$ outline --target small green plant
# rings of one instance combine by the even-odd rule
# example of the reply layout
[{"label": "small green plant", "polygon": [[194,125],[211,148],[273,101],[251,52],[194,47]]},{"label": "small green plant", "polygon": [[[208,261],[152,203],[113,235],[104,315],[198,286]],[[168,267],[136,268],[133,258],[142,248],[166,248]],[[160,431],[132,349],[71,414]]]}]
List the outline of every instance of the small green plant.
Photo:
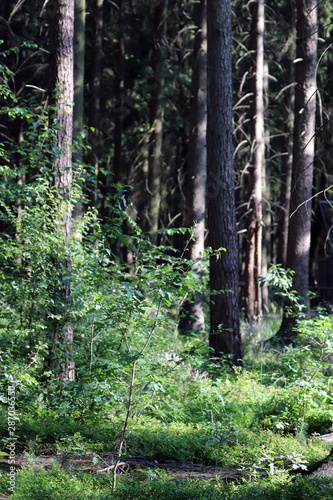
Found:
[{"label": "small green plant", "polygon": [[302,312],[303,307],[295,293],[291,290],[292,282],[292,272],[284,269],[279,266],[272,266],[266,277],[262,279],[263,284],[266,280],[276,293],[285,298],[292,304],[292,313],[296,319],[294,329],[296,336],[293,343],[283,348],[282,352],[279,352],[279,368],[280,372],[277,377],[279,384],[285,387],[284,401],[278,393],[272,398],[272,408],[267,407],[263,422],[266,426],[269,420],[271,425],[283,432],[294,432],[298,435],[307,434],[307,416],[312,410],[321,406],[323,402],[332,400],[331,390],[330,361],[333,354],[333,317],[326,311],[320,308],[312,312],[312,317],[308,318]]},{"label": "small green plant", "polygon": [[288,471],[299,470],[307,470],[307,462],[301,453],[294,452],[284,455],[278,455],[272,450],[263,445],[262,451],[256,462],[252,465],[251,469],[251,473],[254,477],[258,477],[260,471],[266,471],[272,476],[276,475],[280,475]]}]

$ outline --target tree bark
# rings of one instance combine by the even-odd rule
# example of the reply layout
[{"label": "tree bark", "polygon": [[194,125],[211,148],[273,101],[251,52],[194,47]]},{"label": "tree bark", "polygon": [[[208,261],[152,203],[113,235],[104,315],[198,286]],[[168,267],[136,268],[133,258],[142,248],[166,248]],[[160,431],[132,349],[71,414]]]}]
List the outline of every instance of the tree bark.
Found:
[{"label": "tree bark", "polygon": [[152,242],[157,243],[157,235],[160,205],[160,179],[162,160],[162,150],[163,128],[164,110],[162,101],[164,89],[164,76],[165,48],[166,40],[168,0],[154,0],[154,35],[152,63],[153,76],[151,82],[150,121],[151,132],[148,155],[148,194],[149,198],[148,207],[148,227],[152,234]]},{"label": "tree bark", "polygon": [[[274,261],[273,247],[272,243],[273,223],[273,216],[271,202],[272,198],[274,195],[271,189],[271,173],[272,175],[271,165],[269,160],[271,155],[271,147],[269,133],[266,134],[266,128],[264,122],[263,133],[264,146],[262,166],[262,190],[263,204],[262,211],[263,213],[262,218],[263,222],[262,227],[262,250],[261,275],[266,276],[270,266]],[[265,118],[268,106],[269,84],[269,70],[267,61],[264,60],[263,91],[264,118]],[[268,312],[270,307],[269,290],[267,283],[266,283],[261,287],[262,305],[262,310]]]},{"label": "tree bark", "polygon": [[218,257],[213,255],[210,260],[210,288],[211,292],[210,313],[210,334],[209,343],[216,356],[228,354],[233,365],[242,365],[242,346],[240,334],[240,325],[238,297],[238,251],[236,225],[235,192],[235,186],[233,165],[232,126],[232,69],[231,46],[231,7],[230,0],[207,0],[207,191],[209,241],[212,250],[216,251],[222,247],[227,250]]},{"label": "tree bark", "polygon": [[[83,116],[84,108],[84,97],[85,51],[85,27],[86,5],[86,0],[75,0],[74,42],[74,99],[73,122],[73,138],[76,139],[83,130],[84,122]],[[78,145],[73,155],[73,162],[79,165],[82,163],[83,156],[80,141],[78,141]],[[73,209],[73,216],[75,220],[79,220],[82,215],[82,202],[78,200]]]},{"label": "tree bark", "polygon": [[283,65],[285,69],[285,78],[283,83],[285,88],[283,95],[283,122],[284,126],[283,151],[281,166],[281,182],[280,201],[282,212],[278,220],[277,239],[277,263],[281,264],[285,269],[286,265],[288,242],[289,213],[290,205],[291,182],[292,176],[293,150],[294,112],[294,73],[295,47],[294,43],[295,31],[295,14],[294,9],[291,3],[287,2],[284,13],[284,17],[289,25],[289,37],[293,37],[293,41],[288,42],[289,47],[283,60]]},{"label": "tree bark", "polygon": [[115,70],[116,81],[115,96],[115,116],[114,139],[114,183],[126,184],[128,183],[127,174],[124,170],[124,166],[122,152],[123,119],[124,108],[124,89],[125,85],[124,78],[124,58],[125,54],[123,26],[123,0],[118,0],[118,32],[116,52],[116,60],[117,62]]},{"label": "tree bark", "polygon": [[55,157],[54,166],[55,185],[59,201],[59,226],[57,230],[60,243],[59,247],[62,253],[59,257],[60,272],[59,279],[61,284],[57,294],[58,298],[55,311],[56,315],[61,315],[62,321],[56,323],[54,334],[54,341],[57,375],[60,380],[74,380],[75,374],[75,368],[73,358],[73,329],[70,321],[72,260],[70,247],[72,226],[71,221],[72,152],[73,111],[74,89],[74,49],[73,45],[74,31],[74,0],[56,0],[51,43],[51,64],[52,86],[56,93],[56,119],[58,124],[57,133],[57,147],[58,153]]},{"label": "tree bark", "polygon": [[254,318],[260,315],[262,311],[262,300],[260,284],[258,278],[261,274],[262,252],[262,168],[264,153],[264,113],[263,92],[264,70],[264,0],[258,0],[251,3],[252,18],[251,25],[251,48],[255,54],[253,62],[254,69],[251,82],[253,97],[250,112],[251,157],[249,171],[249,213],[247,221],[246,252],[245,287],[244,294],[247,313],[250,318]]},{"label": "tree bark", "polygon": [[89,143],[91,147],[90,157],[89,160],[95,171],[95,185],[92,203],[97,210],[98,200],[99,156],[100,134],[100,120],[101,94],[103,43],[103,10],[104,0],[94,0],[93,7],[93,11],[95,27],[95,33],[93,45],[93,58],[89,83],[90,89],[89,116]]},{"label": "tree bark", "polygon": [[[205,224],[205,207],[206,173],[207,158],[206,141],[207,117],[207,40],[206,17],[206,0],[201,0],[195,4],[193,18],[196,28],[193,51],[190,114],[190,128],[188,149],[187,168],[185,180],[186,190],[186,199],[184,225],[189,228],[195,225],[195,228],[192,239],[188,241],[188,257],[194,262],[193,267],[198,276],[202,276],[202,261],[204,254]],[[193,302],[185,303],[183,309],[183,316],[180,323],[180,331],[204,330],[204,318],[203,299],[202,294],[196,294]]]},{"label": "tree bark", "polygon": [[[304,304],[308,306],[307,296],[309,284],[309,261],[311,230],[311,220],[313,172],[315,148],[316,83],[317,47],[317,4],[315,0],[297,0],[297,41],[295,71],[295,94],[293,164],[288,237],[287,267],[294,271],[293,288],[303,300]],[[277,335],[286,338],[292,338],[294,334],[293,329],[295,318],[287,314],[287,308],[290,304],[286,304],[282,324]]]}]

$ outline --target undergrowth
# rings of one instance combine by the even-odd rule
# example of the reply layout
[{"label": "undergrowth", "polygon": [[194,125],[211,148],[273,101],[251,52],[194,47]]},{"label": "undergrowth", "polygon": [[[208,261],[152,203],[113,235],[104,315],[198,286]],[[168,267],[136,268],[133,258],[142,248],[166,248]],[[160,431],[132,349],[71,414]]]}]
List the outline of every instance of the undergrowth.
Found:
[{"label": "undergrowth", "polygon": [[[238,484],[232,483],[226,484],[217,479],[208,481],[203,480],[185,479],[174,480],[170,477],[159,479],[142,477],[133,479],[125,478],[120,480],[116,490],[112,492],[111,476],[93,476],[81,473],[68,473],[64,471],[35,472],[30,469],[26,469],[17,474],[16,492],[11,496],[11,500],[82,500],[83,495],[85,500],[176,500],[212,500],[216,499],[223,500],[293,500],[297,499],[308,500],[331,500],[333,492],[333,487],[331,478],[315,477],[307,478],[300,476],[294,480],[286,474],[272,475],[260,479],[248,480]],[[0,484],[4,485],[4,478],[1,474]]]},{"label": "undergrowth", "polygon": [[[120,341],[126,344],[119,358],[115,357],[115,350],[107,352],[107,342],[111,337],[100,330],[99,342],[90,360],[95,371],[85,375],[83,358],[77,381],[60,383],[56,378],[39,379],[30,364],[26,370],[14,350],[3,353],[3,362],[10,361],[4,378],[0,424],[2,453],[5,462],[9,452],[8,411],[5,389],[8,385],[16,387],[15,442],[17,458],[22,459],[23,469],[16,471],[12,500],[32,500],[81,499],[83,490],[85,499],[209,499],[276,499],[312,498],[327,499],[333,497],[332,481],[293,474],[313,466],[329,454],[331,445],[315,438],[332,430],[333,398],[331,379],[331,357],[333,353],[333,318],[326,312],[318,308],[311,319],[299,318],[297,325],[298,339],[291,345],[282,347],[269,342],[276,326],[276,316],[243,325],[243,337],[246,354],[243,368],[231,368],[226,360],[209,360],[205,337],[198,336],[179,338],[172,330],[172,317],[160,320],[154,341],[146,353],[136,345],[135,328],[141,325],[147,312],[151,314],[150,327],[140,332],[140,343],[155,336],[156,309],[140,303],[131,289],[127,287],[128,308],[120,314],[123,322],[133,300],[136,305],[136,320]],[[201,464],[229,471],[234,484],[226,484],[217,477],[213,480],[193,480],[176,478],[158,465],[171,460],[184,464]],[[156,466],[142,470],[140,475],[134,476],[129,472],[116,476],[106,472],[94,474],[104,467],[111,455],[119,462],[126,456],[143,456]],[[78,456],[89,463],[90,473],[85,473],[71,465],[71,458]],[[1,473],[0,492],[9,494],[8,470]],[[46,467],[42,455],[51,455],[54,461]],[[163,296],[164,289],[156,287],[157,297]],[[129,345],[129,334],[134,345]]]}]

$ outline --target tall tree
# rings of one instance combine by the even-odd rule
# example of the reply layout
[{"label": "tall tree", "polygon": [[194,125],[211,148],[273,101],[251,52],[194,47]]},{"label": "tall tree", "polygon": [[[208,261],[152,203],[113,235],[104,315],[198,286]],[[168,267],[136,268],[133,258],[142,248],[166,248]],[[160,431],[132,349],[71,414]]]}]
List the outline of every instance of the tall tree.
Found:
[{"label": "tall tree", "polygon": [[295,13],[294,8],[291,2],[287,2],[282,12],[283,18],[287,24],[285,32],[287,37],[286,42],[286,48],[281,61],[284,69],[283,78],[283,83],[284,87],[281,91],[283,94],[283,125],[285,133],[283,139],[283,155],[281,159],[281,179],[280,202],[282,209],[282,213],[278,219],[277,240],[277,253],[276,258],[278,263],[282,264],[283,267],[286,267],[288,239],[289,214],[292,172],[293,152],[294,109],[294,66],[293,62],[295,59]]},{"label": "tall tree", "polygon": [[207,0],[207,194],[209,241],[214,252],[222,247],[226,249],[220,256],[212,255],[210,262],[210,288],[212,293],[210,307],[210,344],[216,355],[230,354],[232,363],[236,365],[242,364],[242,345],[241,341],[238,296],[238,251],[236,225],[235,194],[232,136],[233,132],[232,121],[232,68],[231,45],[231,5],[230,0]]},{"label": "tall tree", "polygon": [[[73,122],[73,136],[74,140],[83,131],[84,115],[84,70],[85,66],[84,62],[85,58],[85,28],[86,6],[86,0],[75,0],[74,42],[74,99]],[[82,152],[82,148],[79,143],[77,148],[73,155],[73,161],[79,164],[82,163],[83,156]],[[79,200],[76,204],[73,210],[73,215],[75,219],[80,219],[82,212],[82,204]]]},{"label": "tall tree", "polygon": [[[206,0],[201,0],[194,5],[193,18],[196,28],[193,51],[190,111],[190,126],[186,174],[185,178],[186,194],[185,214],[184,221],[185,227],[194,227],[193,237],[188,243],[189,257],[194,263],[194,269],[199,276],[203,273],[201,264],[204,252],[205,222],[206,166],[207,162],[206,141],[207,115],[207,42],[206,15]],[[193,302],[184,304],[184,315],[180,324],[181,330],[199,330],[204,328],[204,314],[202,294],[196,294]]]},{"label": "tall tree", "polygon": [[58,235],[62,250],[62,255],[60,255],[59,288],[57,292],[56,307],[54,317],[61,316],[62,320],[55,323],[53,354],[56,358],[57,376],[64,380],[74,380],[75,372],[73,357],[73,329],[70,321],[72,260],[70,248],[71,234],[71,202],[70,198],[72,182],[72,141],[73,119],[74,81],[74,0],[56,0],[51,24],[52,28],[51,39],[51,58],[50,62],[51,76],[51,89],[55,89],[56,94],[55,117],[58,123],[57,134],[57,154],[54,160],[54,169],[55,185],[59,201],[59,218]]},{"label": "tall tree", "polygon": [[125,85],[124,78],[124,65],[125,51],[124,40],[123,17],[123,12],[124,4],[123,0],[118,0],[117,6],[118,8],[118,29],[116,47],[116,60],[115,75],[116,79],[115,94],[115,116],[114,139],[114,182],[124,184],[128,183],[126,172],[124,170],[122,147],[123,134],[124,98],[124,90]]},{"label": "tall tree", "polygon": [[[315,147],[316,82],[317,52],[317,0],[297,0],[297,16],[296,31],[297,41],[295,67],[295,97],[294,120],[294,134],[292,180],[290,202],[290,215],[288,235],[287,267],[294,271],[293,288],[305,302],[309,286],[309,259],[311,232],[311,208]],[[290,338],[294,335],[292,329],[294,319],[288,315],[285,308],[283,320],[279,332],[279,336]]]},{"label": "tall tree", "polygon": [[90,80],[89,84],[90,88],[89,113],[89,141],[91,148],[89,162],[94,166],[95,172],[95,185],[93,199],[93,204],[97,209],[98,197],[99,163],[100,145],[100,121],[101,99],[102,66],[103,50],[103,12],[104,0],[94,0],[93,4],[94,32],[92,58],[90,72]]},{"label": "tall tree", "polygon": [[152,233],[153,239],[156,243],[160,205],[160,179],[162,160],[162,147],[163,129],[164,109],[162,100],[164,89],[164,71],[165,59],[167,20],[168,0],[154,0],[154,35],[152,57],[152,69],[153,73],[151,81],[150,118],[150,124],[151,130],[148,155],[148,192],[149,196],[148,207],[148,226]]},{"label": "tall tree", "polygon": [[262,172],[264,153],[264,107],[263,94],[264,72],[264,0],[258,0],[250,2],[251,14],[251,31],[250,48],[253,55],[253,68],[251,81],[252,95],[252,102],[250,108],[251,157],[249,171],[249,211],[247,221],[246,254],[245,297],[246,301],[247,313],[251,318],[261,314],[262,308],[262,301],[260,284],[257,277],[261,274],[262,238]]}]

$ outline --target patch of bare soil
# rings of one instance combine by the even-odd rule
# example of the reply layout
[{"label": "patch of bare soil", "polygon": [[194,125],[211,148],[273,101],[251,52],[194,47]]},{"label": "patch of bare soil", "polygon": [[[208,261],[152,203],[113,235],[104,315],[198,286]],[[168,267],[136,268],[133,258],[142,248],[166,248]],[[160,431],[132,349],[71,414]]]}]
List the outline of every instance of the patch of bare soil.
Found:
[{"label": "patch of bare soil", "polygon": [[[208,466],[198,463],[180,463],[174,460],[169,460],[161,461],[141,456],[136,456],[132,457],[122,457],[117,466],[117,474],[121,475],[126,474],[128,478],[137,475],[146,475],[149,470],[156,471],[157,475],[161,477],[166,476],[171,480],[176,480],[182,478],[193,478],[209,480],[219,479],[227,483],[232,482],[238,482],[243,478],[247,476],[246,472],[229,467]],[[79,471],[96,474],[100,473],[103,474],[112,473],[117,462],[117,455],[113,454],[98,456],[99,460],[97,464],[94,463],[94,453],[83,455],[75,454],[61,455],[42,455],[38,456],[24,455],[18,457],[15,465],[18,470],[24,466],[28,465],[36,471],[40,470],[59,469],[64,468],[69,471]],[[310,476],[318,475],[333,477],[333,449],[331,453],[328,457],[317,464],[309,471],[304,473]],[[4,460],[0,460],[0,469],[9,471],[9,464]],[[0,493],[0,500],[7,500],[9,498]]]},{"label": "patch of bare soil", "polygon": [[320,476],[333,477],[333,461],[331,460],[326,462],[325,462],[318,467],[315,471],[310,474],[310,478],[312,476]]},{"label": "patch of bare soil", "polygon": [[[180,463],[174,460],[167,460],[163,462],[142,457],[127,457],[122,460],[117,469],[118,473],[127,473],[127,476],[131,476],[144,474],[148,469],[164,471],[172,479],[184,478],[213,479],[218,478],[228,482],[240,480],[244,475],[241,471],[233,468],[229,468],[214,466],[207,466],[202,464],[186,463]],[[96,472],[105,472],[109,470],[113,470],[115,461],[113,457],[110,464],[104,468],[100,467]],[[110,461],[110,457],[106,461]]]},{"label": "patch of bare soil", "polygon": [[[122,457],[117,466],[117,474],[121,475],[126,473],[128,478],[137,475],[144,475],[150,470],[164,471],[170,479],[186,478],[211,479],[218,478],[226,482],[230,482],[239,481],[245,474],[235,468],[230,468],[190,463],[180,463],[174,460],[160,461],[145,457],[139,456],[132,457]],[[66,456],[44,455],[31,457],[23,455],[17,458],[15,466],[19,469],[27,464],[36,471],[41,470],[58,469],[63,468],[74,471],[80,471],[90,473],[112,473],[118,457],[114,454],[99,456],[99,462],[94,465],[93,458],[93,454],[85,456],[74,454]],[[6,461],[0,461],[0,468],[4,470],[10,469]]]}]

